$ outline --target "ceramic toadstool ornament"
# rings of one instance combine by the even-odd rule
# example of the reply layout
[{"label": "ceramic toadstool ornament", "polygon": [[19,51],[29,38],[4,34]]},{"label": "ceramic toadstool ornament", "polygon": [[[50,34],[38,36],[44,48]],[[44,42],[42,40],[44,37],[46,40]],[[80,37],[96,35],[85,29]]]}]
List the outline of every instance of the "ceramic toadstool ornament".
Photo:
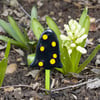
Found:
[{"label": "ceramic toadstool ornament", "polygon": [[40,38],[37,45],[36,52],[35,61],[34,59],[33,63],[29,66],[34,67],[38,66],[40,68],[44,68],[45,70],[46,75],[45,73],[46,80],[45,78],[46,83],[45,84],[45,88],[49,90],[50,86],[48,86],[50,83],[49,78],[50,80],[50,70],[55,67],[60,68],[62,67],[62,64],[60,60],[60,56],[59,43],[56,35],[52,30],[48,29],[49,30],[44,31],[40,37]]}]

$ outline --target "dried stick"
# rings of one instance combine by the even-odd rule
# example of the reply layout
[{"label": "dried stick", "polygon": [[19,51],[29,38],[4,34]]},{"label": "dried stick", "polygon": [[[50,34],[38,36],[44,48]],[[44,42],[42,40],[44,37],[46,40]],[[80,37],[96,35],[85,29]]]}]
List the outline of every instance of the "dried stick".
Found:
[{"label": "dried stick", "polygon": [[31,17],[22,6],[18,1],[19,8],[20,7],[25,14],[31,19]]},{"label": "dried stick", "polygon": [[[78,87],[86,84],[89,83],[97,81],[97,79],[92,80],[88,81],[78,84],[69,86],[56,89],[51,89],[51,92],[64,90],[66,89]],[[41,88],[41,90],[46,91],[48,90]]]},{"label": "dried stick", "polygon": [[[52,89],[50,90],[51,92],[64,90],[66,89],[78,87],[86,84],[89,83],[97,81],[97,79],[93,79],[95,80],[86,81],[82,83],[74,85],[69,86],[56,89]],[[2,89],[12,87],[23,87],[32,88],[33,90],[33,87],[29,85],[13,85],[11,86],[6,86],[0,87],[0,89]],[[45,91],[50,91],[45,89],[43,89],[45,88],[40,88],[40,90]]]}]

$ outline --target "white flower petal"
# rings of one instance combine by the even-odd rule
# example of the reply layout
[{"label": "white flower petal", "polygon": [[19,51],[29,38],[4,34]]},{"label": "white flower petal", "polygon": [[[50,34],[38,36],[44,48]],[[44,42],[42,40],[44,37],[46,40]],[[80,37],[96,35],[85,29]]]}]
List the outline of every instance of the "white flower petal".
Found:
[{"label": "white flower petal", "polygon": [[64,41],[66,40],[70,40],[70,38],[69,37],[64,35],[60,35],[60,39]]},{"label": "white flower petal", "polygon": [[73,43],[69,46],[74,47],[77,45],[74,43]]},{"label": "white flower petal", "polygon": [[87,50],[84,48],[80,46],[76,46],[78,47],[76,48],[80,53],[85,54],[87,53]]},{"label": "white flower petal", "polygon": [[74,20],[72,18],[69,22],[70,27],[72,24],[74,24]]},{"label": "white flower petal", "polygon": [[81,26],[79,23],[77,27],[80,32]]},{"label": "white flower petal", "polygon": [[75,37],[77,37],[77,35],[79,32],[78,28],[76,31],[75,29]]},{"label": "white flower petal", "polygon": [[73,36],[72,32],[67,32],[68,36],[71,37]]},{"label": "white flower petal", "polygon": [[74,31],[76,27],[73,23],[72,25],[70,25],[71,30]]},{"label": "white flower petal", "polygon": [[88,35],[86,34],[84,34],[84,35],[77,39],[76,42],[77,43],[82,43],[84,39],[86,39]]},{"label": "white flower petal", "polygon": [[72,52],[72,49],[70,49],[68,50],[69,56]]},{"label": "white flower petal", "polygon": [[81,35],[84,34],[85,30],[85,28],[82,28],[80,32]]},{"label": "white flower petal", "polygon": [[70,29],[68,25],[64,24],[65,29],[67,32],[71,30]]}]

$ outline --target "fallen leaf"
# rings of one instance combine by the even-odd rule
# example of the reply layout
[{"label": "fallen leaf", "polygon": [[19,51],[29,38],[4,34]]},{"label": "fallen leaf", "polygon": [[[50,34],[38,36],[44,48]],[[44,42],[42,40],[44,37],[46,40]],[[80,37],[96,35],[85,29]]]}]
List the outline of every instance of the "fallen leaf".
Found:
[{"label": "fallen leaf", "polygon": [[4,88],[4,91],[7,92],[12,92],[14,89],[14,87],[7,87],[9,88]]},{"label": "fallen leaf", "polygon": [[71,3],[73,1],[71,0],[63,0],[66,2]]},{"label": "fallen leaf", "polygon": [[37,81],[35,84],[31,84],[31,85],[33,88],[34,89],[38,88],[40,85]]},{"label": "fallen leaf", "polygon": [[100,79],[98,78],[94,78],[96,79],[88,79],[88,81],[90,81],[94,80],[96,81],[89,83],[91,82],[87,83],[87,87],[88,89],[92,89],[99,88],[100,86]]},{"label": "fallen leaf", "polygon": [[10,74],[15,72],[17,68],[17,64],[15,63],[11,63],[13,64],[8,65],[6,72],[6,74]]},{"label": "fallen leaf", "polygon": [[18,62],[21,62],[22,60],[21,56],[19,59],[18,57],[16,61]]},{"label": "fallen leaf", "polygon": [[5,8],[3,13],[0,15],[7,17],[7,16],[12,14],[13,12],[13,10],[11,9]]},{"label": "fallen leaf", "polygon": [[95,63],[96,66],[100,64],[100,55],[97,55]]},{"label": "fallen leaf", "polygon": [[18,17],[22,17],[24,14],[24,13],[16,11],[15,9],[14,11],[12,12],[18,16]]},{"label": "fallen leaf", "polygon": [[18,7],[18,1],[16,0],[10,0],[10,6],[14,7]]},{"label": "fallen leaf", "polygon": [[91,22],[89,31],[95,32],[96,30],[97,32],[97,28],[96,23],[92,23]]},{"label": "fallen leaf", "polygon": [[29,73],[24,76],[30,76],[30,75],[34,78],[35,78],[37,74],[38,74],[40,70],[34,70],[29,72],[27,72]]},{"label": "fallen leaf", "polygon": [[15,51],[22,56],[24,56],[24,52],[20,49],[16,49],[14,48]]},{"label": "fallen leaf", "polygon": [[69,80],[65,79],[64,79],[61,81],[65,84],[69,84],[71,82]]},{"label": "fallen leaf", "polygon": [[100,73],[100,69],[98,69],[94,68],[90,70],[93,72],[94,72],[94,73],[99,75]]},{"label": "fallen leaf", "polygon": [[6,48],[7,46],[7,44],[3,45],[5,46],[1,45],[0,46],[0,50],[2,50]]},{"label": "fallen leaf", "polygon": [[55,84],[55,79],[54,78],[52,79],[51,88],[53,88]]},{"label": "fallen leaf", "polygon": [[76,79],[72,79],[71,82],[74,83],[78,83],[78,80]]}]

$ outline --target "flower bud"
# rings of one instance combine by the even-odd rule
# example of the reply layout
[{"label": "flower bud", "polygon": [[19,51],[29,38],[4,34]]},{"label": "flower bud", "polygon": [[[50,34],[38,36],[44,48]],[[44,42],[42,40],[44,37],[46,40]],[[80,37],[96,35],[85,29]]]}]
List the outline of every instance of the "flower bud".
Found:
[{"label": "flower bud", "polygon": [[87,52],[88,51],[84,48],[80,46],[77,46],[76,50],[77,48],[77,52],[78,51],[83,54],[86,54]]}]

